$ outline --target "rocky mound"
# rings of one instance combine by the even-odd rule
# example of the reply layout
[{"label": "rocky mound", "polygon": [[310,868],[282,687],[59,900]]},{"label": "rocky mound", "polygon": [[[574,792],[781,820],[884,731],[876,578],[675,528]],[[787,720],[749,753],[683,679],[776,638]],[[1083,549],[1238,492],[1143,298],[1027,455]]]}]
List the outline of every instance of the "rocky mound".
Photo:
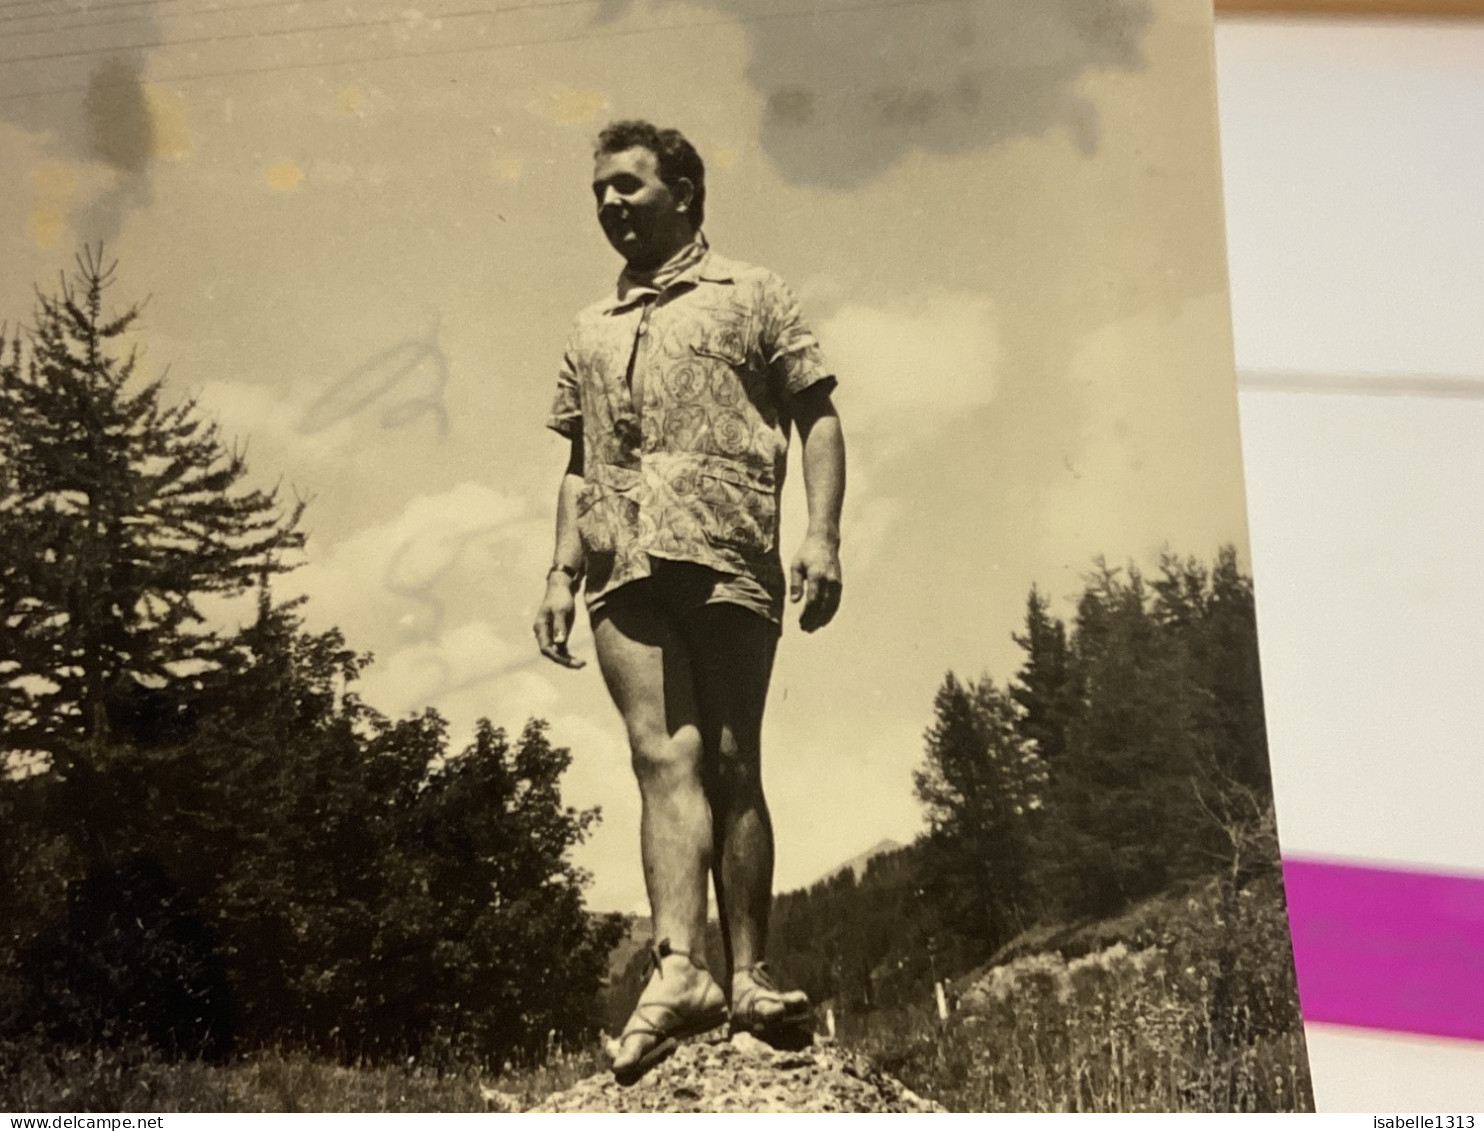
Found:
[{"label": "rocky mound", "polygon": [[650,1112],[942,1112],[943,1108],[914,1094],[900,1083],[826,1040],[799,1051],[778,1051],[744,1033],[727,1040],[719,1036],[683,1044],[673,1056],[630,1087],[620,1087],[608,1073],[593,1076],[565,1091],[549,1096],[533,1111],[627,1113]]}]

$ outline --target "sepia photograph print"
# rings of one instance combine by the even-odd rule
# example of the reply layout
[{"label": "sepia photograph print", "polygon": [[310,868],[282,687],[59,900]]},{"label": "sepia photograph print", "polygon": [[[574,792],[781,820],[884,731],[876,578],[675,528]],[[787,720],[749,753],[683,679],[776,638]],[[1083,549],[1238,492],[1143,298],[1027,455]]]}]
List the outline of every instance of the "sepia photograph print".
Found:
[{"label": "sepia photograph print", "polygon": [[17,1112],[1284,1111],[1311,1109],[1266,750],[1227,296],[1209,0],[156,0],[2,0],[0,26],[0,1108]]}]

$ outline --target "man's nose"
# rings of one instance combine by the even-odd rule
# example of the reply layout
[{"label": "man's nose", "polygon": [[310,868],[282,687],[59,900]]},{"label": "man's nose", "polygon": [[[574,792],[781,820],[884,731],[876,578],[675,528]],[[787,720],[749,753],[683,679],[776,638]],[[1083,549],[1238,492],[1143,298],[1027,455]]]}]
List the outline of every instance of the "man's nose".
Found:
[{"label": "man's nose", "polygon": [[622,202],[621,197],[616,188],[610,185],[605,187],[599,201],[599,205],[600,209],[619,206]]}]

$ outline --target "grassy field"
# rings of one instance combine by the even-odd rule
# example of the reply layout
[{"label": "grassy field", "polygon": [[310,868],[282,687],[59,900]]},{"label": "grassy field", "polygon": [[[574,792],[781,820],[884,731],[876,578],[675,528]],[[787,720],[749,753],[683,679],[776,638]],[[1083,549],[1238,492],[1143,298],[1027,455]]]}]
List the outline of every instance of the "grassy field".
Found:
[{"label": "grassy field", "polygon": [[344,1066],[285,1051],[263,1052],[222,1066],[168,1062],[139,1050],[24,1049],[11,1046],[0,1073],[0,1110],[47,1112],[483,1112],[523,1108],[603,1068],[597,1050],[572,1054],[556,1050],[542,1067],[491,1075],[474,1068],[436,1069],[414,1064]]}]

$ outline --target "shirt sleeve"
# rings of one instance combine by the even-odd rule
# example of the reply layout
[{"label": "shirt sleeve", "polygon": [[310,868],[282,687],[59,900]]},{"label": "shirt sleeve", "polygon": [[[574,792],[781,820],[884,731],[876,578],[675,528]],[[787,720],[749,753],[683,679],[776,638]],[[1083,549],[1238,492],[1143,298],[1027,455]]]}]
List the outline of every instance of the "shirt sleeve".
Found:
[{"label": "shirt sleeve", "polygon": [[763,282],[761,345],[772,373],[782,389],[792,397],[810,387],[823,384],[824,392],[833,391],[838,379],[825,362],[817,340],[803,319],[796,297],[783,281],[770,273]]},{"label": "shirt sleeve", "polygon": [[547,427],[570,440],[581,434],[582,419],[579,384],[576,373],[575,354],[575,342],[569,341],[558,375],[556,392],[547,420]]}]

